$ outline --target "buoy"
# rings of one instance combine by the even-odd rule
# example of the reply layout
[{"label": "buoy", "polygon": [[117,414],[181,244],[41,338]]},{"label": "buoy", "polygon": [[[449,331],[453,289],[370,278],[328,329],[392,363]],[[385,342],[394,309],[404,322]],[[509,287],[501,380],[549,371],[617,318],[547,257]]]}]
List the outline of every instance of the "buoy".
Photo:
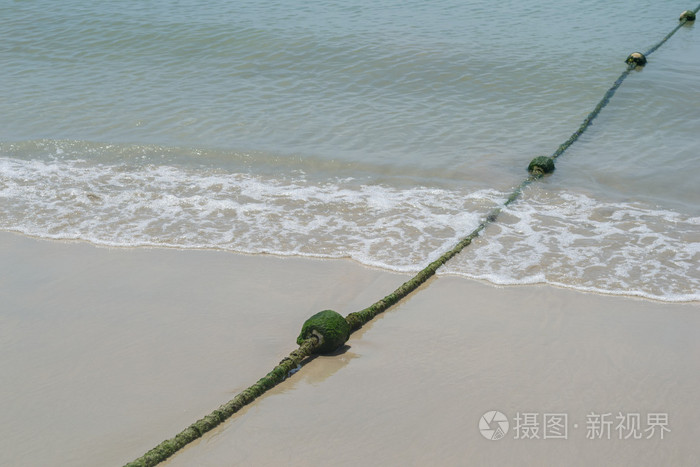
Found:
[{"label": "buoy", "polygon": [[626,63],[630,64],[634,64],[637,66],[644,66],[647,62],[645,55],[639,52],[635,52],[631,54],[630,54],[626,60]]},{"label": "buoy", "polygon": [[327,353],[335,351],[343,345],[349,337],[350,331],[350,326],[344,317],[338,313],[332,310],[324,310],[314,315],[303,324],[301,332],[297,339],[297,344],[302,345],[305,340],[315,335],[319,340],[319,346],[317,350],[320,353]]},{"label": "buoy", "polygon": [[696,13],[690,10],[685,10],[680,16],[679,20],[682,21],[684,20],[690,22],[696,20]]},{"label": "buoy", "polygon": [[532,160],[528,166],[528,171],[536,175],[541,175],[553,172],[555,169],[554,161],[551,157],[543,156],[538,156]]}]

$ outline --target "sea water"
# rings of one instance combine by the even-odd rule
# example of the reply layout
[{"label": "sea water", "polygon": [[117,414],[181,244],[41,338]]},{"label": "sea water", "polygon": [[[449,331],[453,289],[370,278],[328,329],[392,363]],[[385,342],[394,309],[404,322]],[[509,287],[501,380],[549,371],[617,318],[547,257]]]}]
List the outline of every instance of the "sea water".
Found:
[{"label": "sea water", "polygon": [[[396,271],[416,272],[464,237],[527,176],[526,166],[534,156],[551,154],[581,123],[625,67],[624,60],[630,52],[647,50],[677,25],[680,12],[698,5],[684,1],[502,1],[336,1],[108,1],[3,1],[0,52],[0,229],[43,238],[84,240],[100,245],[222,249],[234,252],[342,258]],[[532,185],[479,238],[439,272],[507,284],[549,283],[577,289],[671,301],[700,300],[700,31],[689,23],[652,55],[646,68],[633,72],[587,132],[557,162],[557,172]]]}]

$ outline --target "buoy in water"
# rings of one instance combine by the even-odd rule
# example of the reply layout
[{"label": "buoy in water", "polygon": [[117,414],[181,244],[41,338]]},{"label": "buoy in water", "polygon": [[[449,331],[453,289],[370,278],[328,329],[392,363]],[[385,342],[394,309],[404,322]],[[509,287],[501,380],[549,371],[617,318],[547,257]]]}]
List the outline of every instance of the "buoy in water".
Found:
[{"label": "buoy in water", "polygon": [[685,10],[680,16],[679,20],[682,21],[684,20],[690,22],[690,21],[694,21],[696,18],[696,13],[690,10]]},{"label": "buoy in water", "polygon": [[528,171],[536,175],[542,175],[553,172],[555,169],[554,161],[551,157],[543,156],[538,156],[531,161],[528,167]]},{"label": "buoy in water", "polygon": [[644,66],[647,62],[645,55],[639,52],[635,52],[631,54],[630,54],[626,60],[626,63],[630,64],[634,64],[637,66]]}]

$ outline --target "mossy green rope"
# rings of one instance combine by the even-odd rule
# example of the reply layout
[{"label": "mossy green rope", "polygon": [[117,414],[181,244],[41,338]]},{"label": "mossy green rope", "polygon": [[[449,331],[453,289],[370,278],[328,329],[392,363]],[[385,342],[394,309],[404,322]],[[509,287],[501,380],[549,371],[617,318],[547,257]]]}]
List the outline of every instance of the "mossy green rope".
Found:
[{"label": "mossy green rope", "polygon": [[[671,31],[660,41],[658,42],[646,52],[643,54],[647,56],[656,51],[660,47],[669,39],[683,26],[687,23],[695,21],[695,16],[700,10],[700,5],[694,9],[683,12],[683,13],[679,19],[679,24]],[[692,15],[687,13],[692,12]]]},{"label": "mossy green rope", "polygon": [[[252,401],[287,378],[308,357],[314,354],[333,351],[343,345],[351,333],[357,330],[378,315],[407,296],[434,275],[439,268],[469,245],[487,226],[495,221],[503,209],[518,199],[525,187],[554,170],[553,161],[562,155],[587,129],[595,118],[606,105],[631,71],[637,67],[637,63],[628,63],[627,68],[621,74],[575,132],[548,157],[542,156],[533,159],[528,168],[530,175],[513,190],[502,206],[493,209],[479,225],[451,249],[443,254],[391,293],[363,310],[348,314],[345,319],[349,328],[349,333],[342,325],[338,331],[338,314],[329,309],[315,315],[305,323],[298,340],[299,348],[293,351],[265,376],[253,385],[241,392],[230,401],[194,423],[172,438],[164,441],[141,457],[127,464],[126,467],[140,467],[153,466],[163,461],[188,444],[222,423]],[[648,56],[660,47],[687,22],[694,21],[686,16],[681,16],[679,24],[659,42],[647,51],[644,55]],[[323,334],[325,328],[331,329],[328,340]],[[700,9],[699,5],[692,11],[695,15]],[[326,319],[331,321],[324,325]]]},{"label": "mossy green rope", "polygon": [[163,461],[188,444],[222,423],[245,406],[249,404],[261,395],[287,378],[291,371],[297,368],[303,360],[315,353],[319,344],[319,339],[314,336],[305,341],[285,358],[271,371],[253,385],[241,392],[230,401],[194,423],[171,439],[165,440],[142,456],[126,465],[130,467],[143,467],[154,466]]}]

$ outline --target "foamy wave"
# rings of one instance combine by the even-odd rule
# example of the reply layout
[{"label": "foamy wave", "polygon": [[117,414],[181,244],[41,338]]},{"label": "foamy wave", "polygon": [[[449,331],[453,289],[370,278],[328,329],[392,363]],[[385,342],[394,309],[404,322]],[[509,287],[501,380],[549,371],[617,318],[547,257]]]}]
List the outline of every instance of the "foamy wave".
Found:
[{"label": "foamy wave", "polygon": [[352,258],[362,263],[400,271],[416,271],[431,253],[449,248],[463,232],[473,229],[486,211],[500,200],[500,194],[494,191],[467,193],[420,187],[404,190],[378,185],[363,185],[351,179],[335,180],[320,184],[309,183],[301,175],[291,179],[279,179],[240,173],[158,166],[95,165],[82,160],[27,161],[0,157],[0,197],[7,208],[0,219],[0,228],[46,238],[86,240],[98,244],[120,246],[154,245],[187,248],[216,248],[240,252]]},{"label": "foamy wave", "polygon": [[641,204],[601,202],[583,194],[545,192],[538,187],[527,191],[524,198],[504,211],[497,224],[490,227],[484,235],[473,244],[473,249],[450,262],[441,272],[487,280],[501,285],[545,283],[596,292],[636,296],[667,301],[687,301],[700,300],[700,218],[687,216],[671,211],[650,208]]},{"label": "foamy wave", "polygon": [[[73,158],[53,157],[42,160],[0,158],[0,228],[43,238],[85,240],[96,244],[116,246],[162,246],[182,248],[212,248],[238,252],[354,259],[360,263],[403,272],[416,272],[473,230],[493,207],[502,203],[508,194],[486,189],[474,192],[421,187],[406,189],[364,183],[350,178],[311,182],[301,172],[293,176],[276,177],[209,169],[147,164],[101,164]],[[583,194],[543,192],[541,187],[532,187],[463,253],[449,262],[440,272],[487,280],[497,284],[545,283],[597,292],[631,295],[666,301],[700,301],[700,218],[634,204],[601,202]]]}]

